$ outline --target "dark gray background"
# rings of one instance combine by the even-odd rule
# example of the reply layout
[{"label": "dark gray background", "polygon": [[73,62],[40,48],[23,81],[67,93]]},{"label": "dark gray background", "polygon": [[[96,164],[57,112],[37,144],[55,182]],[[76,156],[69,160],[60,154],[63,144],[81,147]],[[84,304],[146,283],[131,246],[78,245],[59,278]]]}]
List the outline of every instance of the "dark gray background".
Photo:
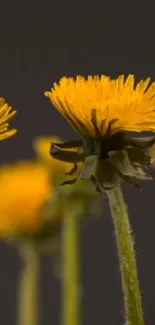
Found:
[{"label": "dark gray background", "polygon": [[[56,134],[69,139],[77,136],[70,127],[53,107],[44,95],[44,91],[52,86],[53,81],[58,81],[61,76],[74,76],[78,74],[105,74],[115,77],[122,73],[135,73],[137,80],[149,76],[155,80],[155,35],[153,2],[131,1],[88,1],[66,0],[34,1],[14,1],[2,1],[0,8],[0,95],[4,96],[13,107],[18,110],[18,115],[11,124],[18,128],[18,135],[11,139],[0,143],[0,162],[4,163],[34,157],[31,143],[34,136]],[[82,280],[84,290],[83,301],[83,325],[101,324],[116,325],[123,324],[123,308],[119,273],[113,229],[107,201],[106,203],[103,217],[86,220],[82,231],[81,243]],[[155,300],[154,296],[155,286],[155,182],[147,182],[143,184],[144,193],[127,185],[124,188],[129,207],[133,227],[136,234],[136,241],[137,255],[146,321],[146,325],[155,325]],[[0,324],[15,325],[16,309],[16,288],[19,275],[20,262],[14,249],[1,244],[0,253]],[[59,324],[60,306],[60,281],[52,276],[52,265],[45,257],[42,264],[41,304],[42,310],[41,325]]]}]

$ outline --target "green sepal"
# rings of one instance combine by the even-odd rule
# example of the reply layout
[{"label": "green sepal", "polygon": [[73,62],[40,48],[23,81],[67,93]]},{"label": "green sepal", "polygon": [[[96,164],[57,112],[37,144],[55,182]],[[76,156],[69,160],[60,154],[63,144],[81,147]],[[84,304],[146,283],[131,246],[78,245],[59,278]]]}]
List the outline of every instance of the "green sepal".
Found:
[{"label": "green sepal", "polygon": [[77,171],[78,167],[77,164],[74,164],[73,168],[68,172],[65,173],[65,175],[74,175]]},{"label": "green sepal", "polygon": [[120,151],[113,151],[109,152],[109,155],[111,163],[112,163],[117,170],[119,172],[124,175],[130,176],[131,177],[136,176],[136,171],[131,162],[129,158],[128,154],[126,150],[122,150]]},{"label": "green sepal", "polygon": [[139,189],[140,189],[141,192],[143,192],[143,189],[139,183],[138,184],[135,177],[130,178],[132,177],[128,176],[129,175],[123,175],[122,173],[121,177],[122,179],[132,185],[133,185]]},{"label": "green sepal", "polygon": [[99,157],[95,155],[90,155],[92,156],[89,156],[85,159],[84,164],[82,168],[78,177],[80,179],[89,179],[96,171],[98,165],[99,159]]},{"label": "green sepal", "polygon": [[95,176],[97,180],[98,186],[98,187],[102,189],[103,188],[107,190],[112,188],[116,186],[120,183],[120,178],[119,174],[116,169],[115,166],[113,166],[109,159],[103,159],[99,161],[98,168],[97,168]]},{"label": "green sepal", "polygon": [[155,142],[155,136],[151,136],[149,137],[139,137],[131,138],[127,140],[128,145],[139,148],[140,149],[146,149],[152,146]]},{"label": "green sepal", "polygon": [[110,136],[111,134],[111,128],[114,123],[119,119],[115,118],[113,119],[110,121],[109,120],[108,127],[106,132],[106,136]]},{"label": "green sepal", "polygon": [[150,175],[149,174],[148,170],[144,166],[136,164],[135,166],[136,170],[136,178],[143,180],[153,180],[152,176]]},{"label": "green sepal", "polygon": [[96,110],[97,109],[92,109],[92,116],[91,121],[94,127],[96,135],[96,137],[100,137],[101,136],[100,131],[98,127],[97,115]]},{"label": "green sepal", "polygon": [[83,153],[78,151],[78,152],[73,151],[69,150],[70,151],[64,150],[62,150],[57,147],[52,143],[50,151],[51,156],[56,159],[62,161],[70,163],[76,163],[80,162],[84,160],[85,156]]},{"label": "green sepal", "polygon": [[60,142],[62,143],[57,143],[53,142],[54,146],[58,147],[60,149],[68,149],[75,148],[79,148],[83,146],[83,141],[81,140],[67,140],[69,141]]},{"label": "green sepal", "polygon": [[97,179],[93,174],[90,179],[95,186],[96,187],[96,191],[103,194],[105,191],[110,190],[115,186],[111,184],[108,184],[108,187],[103,181],[103,183],[97,180]]},{"label": "green sepal", "polygon": [[78,178],[74,178],[74,179],[64,181],[61,185],[62,186],[67,185],[71,185],[76,183],[77,179]]},{"label": "green sepal", "polygon": [[126,150],[128,154],[129,158],[132,162],[138,163],[145,166],[150,164],[151,162],[151,158],[150,156],[145,154],[145,152],[144,152],[138,148],[127,148]]}]

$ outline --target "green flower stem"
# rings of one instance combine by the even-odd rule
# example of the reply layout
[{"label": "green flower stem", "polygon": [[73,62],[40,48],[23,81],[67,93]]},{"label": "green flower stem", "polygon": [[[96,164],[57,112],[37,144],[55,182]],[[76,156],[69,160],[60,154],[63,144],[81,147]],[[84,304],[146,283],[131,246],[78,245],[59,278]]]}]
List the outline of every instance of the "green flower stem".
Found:
[{"label": "green flower stem", "polygon": [[39,323],[39,314],[38,316],[39,310],[38,303],[39,299],[38,288],[39,264],[39,260],[38,262],[39,257],[37,252],[33,246],[29,245],[24,245],[22,248],[21,253],[24,263],[24,267],[22,271],[20,277],[19,290],[19,294],[18,298],[19,300],[18,313],[19,311],[18,318],[18,325],[38,325]]},{"label": "green flower stem", "polygon": [[62,247],[63,269],[63,297],[62,324],[65,325],[80,325],[80,301],[79,278],[79,254],[78,250],[79,240],[79,218],[78,207],[75,206],[68,215],[64,217],[64,223],[63,236]]},{"label": "green flower stem", "polygon": [[134,245],[130,227],[126,204],[125,204],[122,192],[120,187],[116,187],[109,191],[108,190],[108,195],[115,228],[116,239],[117,243],[119,260],[122,280],[122,287],[124,298],[125,309],[126,317],[126,325],[144,325],[144,321],[143,314],[141,297],[137,273],[136,260],[134,252]]}]

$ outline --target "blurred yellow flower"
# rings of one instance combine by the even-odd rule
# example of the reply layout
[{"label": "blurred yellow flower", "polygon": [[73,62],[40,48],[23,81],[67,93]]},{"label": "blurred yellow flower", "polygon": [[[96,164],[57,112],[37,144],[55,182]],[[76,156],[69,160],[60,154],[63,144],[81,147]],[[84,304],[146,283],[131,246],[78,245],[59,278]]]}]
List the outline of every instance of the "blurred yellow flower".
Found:
[{"label": "blurred yellow flower", "polygon": [[5,99],[1,97],[0,98],[0,141],[5,139],[14,135],[17,131],[18,130],[14,129],[8,131],[9,124],[8,121],[14,117],[16,113],[16,111],[12,111],[11,113],[12,107],[5,103]]},{"label": "blurred yellow flower", "polygon": [[45,202],[49,199],[52,190],[49,178],[49,174],[46,168],[42,165],[38,163],[28,161],[30,162],[20,162],[13,165],[9,165],[5,166],[0,169],[0,236],[8,237],[12,237],[28,233],[32,233],[36,231],[42,227],[44,222],[44,218],[40,210]]},{"label": "blurred yellow flower", "polygon": [[76,79],[64,77],[60,79],[59,85],[56,82],[51,90],[44,93],[51,101],[54,105],[64,116],[71,124],[75,129],[81,132],[86,132],[93,137],[104,136],[107,132],[112,135],[121,131],[133,131],[137,132],[146,131],[155,131],[155,81],[149,87],[150,78],[141,81],[134,87],[135,78],[134,75],[129,75],[127,79],[124,79],[124,75],[120,75],[117,79],[112,79],[108,76],[102,75],[101,77],[97,76],[90,76],[86,79],[81,76],[77,76]]}]

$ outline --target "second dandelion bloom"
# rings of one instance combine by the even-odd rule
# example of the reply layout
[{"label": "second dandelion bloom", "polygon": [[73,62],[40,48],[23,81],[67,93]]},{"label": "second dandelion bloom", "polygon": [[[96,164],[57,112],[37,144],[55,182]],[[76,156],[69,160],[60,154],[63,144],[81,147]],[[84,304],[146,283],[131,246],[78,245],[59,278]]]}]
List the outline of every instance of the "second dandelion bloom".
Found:
[{"label": "second dandelion bloom", "polygon": [[[155,136],[145,138],[141,137],[132,137],[131,132],[139,133],[145,131],[155,132],[155,81],[150,85],[150,78],[140,81],[136,86],[134,75],[129,75],[127,79],[122,75],[115,79],[102,75],[101,77],[97,76],[90,76],[86,79],[78,75],[76,79],[64,77],[60,80],[59,85],[55,83],[51,91],[45,93],[50,99],[53,104],[63,115],[72,126],[77,130],[81,137],[80,141],[68,141],[62,144],[55,143],[51,152],[54,158],[77,163],[83,161],[83,166],[78,178],[91,178],[99,189],[100,185],[104,189],[109,189],[119,184],[122,179],[137,185],[136,179],[151,179],[147,171],[147,167],[151,162],[151,158],[148,154],[147,149],[155,143]],[[78,152],[71,152],[71,148],[78,148]]]},{"label": "second dandelion bloom", "polygon": [[13,165],[8,165],[1,167],[0,172],[0,236],[3,238],[16,238],[29,235],[31,236],[38,231],[43,228],[45,222],[44,217],[42,213],[42,207],[49,198],[51,194],[52,190],[48,172],[41,164],[34,162],[19,162]]},{"label": "second dandelion bloom", "polygon": [[12,112],[12,107],[10,106],[6,103],[4,98],[0,97],[0,141],[1,141],[14,135],[17,131],[18,130],[14,129],[8,130],[9,126],[8,120],[9,121],[15,116],[17,112],[14,109]]}]

